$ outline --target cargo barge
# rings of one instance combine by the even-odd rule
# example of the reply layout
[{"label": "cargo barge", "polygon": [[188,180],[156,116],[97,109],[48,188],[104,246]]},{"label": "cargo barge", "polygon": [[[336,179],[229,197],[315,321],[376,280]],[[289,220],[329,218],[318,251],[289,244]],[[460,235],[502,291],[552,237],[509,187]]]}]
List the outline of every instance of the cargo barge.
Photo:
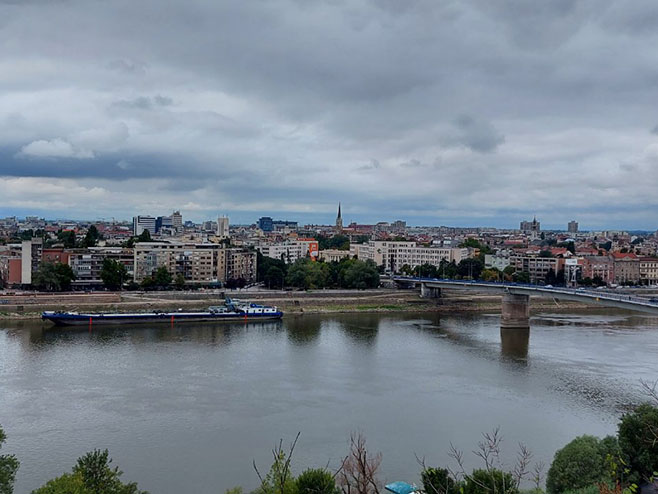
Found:
[{"label": "cargo barge", "polygon": [[178,322],[236,321],[265,320],[274,320],[283,318],[283,312],[276,307],[249,303],[245,303],[227,298],[223,306],[210,306],[207,311],[184,311],[180,309],[176,311],[160,311],[129,313],[89,313],[70,311],[46,311],[42,313],[42,319],[49,321],[59,326],[74,325],[119,324]]}]

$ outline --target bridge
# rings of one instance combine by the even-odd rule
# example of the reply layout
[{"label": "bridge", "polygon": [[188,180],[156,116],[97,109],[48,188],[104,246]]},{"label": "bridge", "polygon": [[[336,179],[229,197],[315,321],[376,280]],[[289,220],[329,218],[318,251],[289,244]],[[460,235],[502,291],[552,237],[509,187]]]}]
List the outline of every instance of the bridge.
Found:
[{"label": "bridge", "polygon": [[644,298],[631,295],[619,294],[602,290],[573,289],[569,288],[512,283],[410,277],[402,276],[394,276],[392,280],[401,285],[420,285],[422,297],[435,298],[440,297],[442,288],[498,293],[502,294],[501,329],[529,329],[529,304],[530,296],[547,297],[555,299],[577,301],[607,307],[612,307],[637,311],[658,315],[658,300]]}]

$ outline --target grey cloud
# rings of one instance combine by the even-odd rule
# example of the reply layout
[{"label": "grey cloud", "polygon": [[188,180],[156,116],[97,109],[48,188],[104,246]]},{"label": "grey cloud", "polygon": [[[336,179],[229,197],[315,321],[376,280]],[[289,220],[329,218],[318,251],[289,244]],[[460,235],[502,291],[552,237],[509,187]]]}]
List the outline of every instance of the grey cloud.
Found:
[{"label": "grey cloud", "polygon": [[656,125],[656,126],[652,128],[651,133],[651,134],[658,135],[658,125]]},{"label": "grey cloud", "polygon": [[474,151],[481,153],[488,153],[493,151],[501,144],[505,141],[504,136],[489,122],[480,119],[476,119],[468,115],[461,115],[453,122],[454,126],[454,131],[442,139],[443,144],[447,146],[462,145],[467,147]]},{"label": "grey cloud", "polygon": [[112,106],[122,108],[131,109],[150,110],[157,107],[169,106],[173,104],[173,100],[168,97],[157,95],[153,97],[140,96],[131,100],[119,100],[112,103]]},{"label": "grey cloud", "polygon": [[[422,216],[422,209],[454,212],[457,205],[469,212],[467,178],[477,176],[482,185],[496,190],[485,199],[491,213],[521,210],[531,194],[576,209],[600,200],[597,190],[613,186],[605,195],[611,207],[625,207],[621,198],[631,190],[650,207],[655,201],[643,185],[651,182],[655,150],[645,151],[656,138],[645,131],[654,121],[655,84],[658,79],[658,56],[653,3],[646,0],[563,0],[529,4],[523,0],[442,2],[432,0],[278,1],[261,3],[192,0],[184,3],[139,2],[44,2],[38,9],[18,3],[0,8],[0,127],[0,178],[23,176],[107,181],[105,188],[120,193],[132,179],[145,191],[159,180],[162,199],[200,196],[195,201],[243,200],[245,210],[257,203],[285,203],[287,197],[304,197],[310,207],[323,207],[350,185],[358,210],[385,207]],[[568,196],[560,182],[567,178],[592,193],[586,201]],[[221,194],[196,186],[205,181],[214,184]],[[637,163],[635,174],[628,174],[620,163]],[[165,22],[152,22],[154,8]]]}]

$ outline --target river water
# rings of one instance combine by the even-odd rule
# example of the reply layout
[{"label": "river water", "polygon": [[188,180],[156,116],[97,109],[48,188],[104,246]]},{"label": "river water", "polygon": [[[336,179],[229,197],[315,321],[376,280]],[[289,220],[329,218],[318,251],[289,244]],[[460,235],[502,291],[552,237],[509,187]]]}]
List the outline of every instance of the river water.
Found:
[{"label": "river water", "polygon": [[531,449],[535,460],[549,465],[555,450],[579,434],[614,435],[620,414],[642,399],[640,380],[658,380],[658,319],[624,312],[601,311],[574,313],[542,313],[532,318],[529,341],[520,333],[505,334],[501,342],[498,315],[370,314],[306,315],[269,323],[209,324],[149,327],[43,331],[48,326],[32,322],[0,323],[0,423],[9,437],[2,452],[16,453],[21,463],[15,492],[26,493],[73,467],[77,457],[94,448],[107,448],[127,480],[135,481],[153,494],[218,493],[239,484],[249,491],[259,485],[251,460],[267,471],[272,449],[281,437],[286,445],[301,431],[292,466],[297,474],[309,465],[336,468],[347,451],[350,431],[363,432],[370,450],[382,452],[381,480],[418,482],[420,469],[415,456],[424,457],[428,465],[455,465],[448,455],[451,443],[463,451],[469,468],[481,465],[472,453],[483,433],[501,427],[504,461],[510,464],[521,441]]}]

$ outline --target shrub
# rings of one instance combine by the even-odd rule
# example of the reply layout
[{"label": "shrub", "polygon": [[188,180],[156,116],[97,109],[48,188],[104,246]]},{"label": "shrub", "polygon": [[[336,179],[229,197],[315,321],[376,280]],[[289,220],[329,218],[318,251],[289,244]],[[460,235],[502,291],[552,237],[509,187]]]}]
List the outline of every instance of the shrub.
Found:
[{"label": "shrub", "polygon": [[619,425],[618,432],[619,444],[622,456],[630,470],[628,480],[635,482],[641,482],[649,479],[658,469],[658,407],[643,403],[632,412],[624,415]]},{"label": "shrub", "polygon": [[[0,493],[5,494],[5,493],[10,494],[13,492],[13,484],[15,480],[16,474],[19,467],[19,462],[14,455],[0,455]],[[0,449],[6,438],[6,436],[1,426],[0,429]]]},{"label": "shrub", "polygon": [[556,494],[571,490],[582,489],[603,481],[609,480],[606,465],[606,459],[608,455],[616,455],[617,443],[615,438],[609,436],[602,440],[593,436],[583,435],[573,440],[561,449],[557,451],[547,475],[546,487],[549,494]]},{"label": "shrub", "polygon": [[463,486],[463,494],[518,494],[518,487],[514,481],[513,477],[510,473],[495,469],[483,470],[485,469],[475,469],[470,476],[466,476]]},{"label": "shrub", "polygon": [[457,494],[459,490],[456,482],[450,475],[448,470],[443,468],[433,468],[429,467],[422,470],[421,477],[424,492],[427,494]]},{"label": "shrub", "polygon": [[324,469],[307,469],[296,479],[297,491],[298,494],[336,494],[341,491],[336,488],[335,480],[332,474]]}]

